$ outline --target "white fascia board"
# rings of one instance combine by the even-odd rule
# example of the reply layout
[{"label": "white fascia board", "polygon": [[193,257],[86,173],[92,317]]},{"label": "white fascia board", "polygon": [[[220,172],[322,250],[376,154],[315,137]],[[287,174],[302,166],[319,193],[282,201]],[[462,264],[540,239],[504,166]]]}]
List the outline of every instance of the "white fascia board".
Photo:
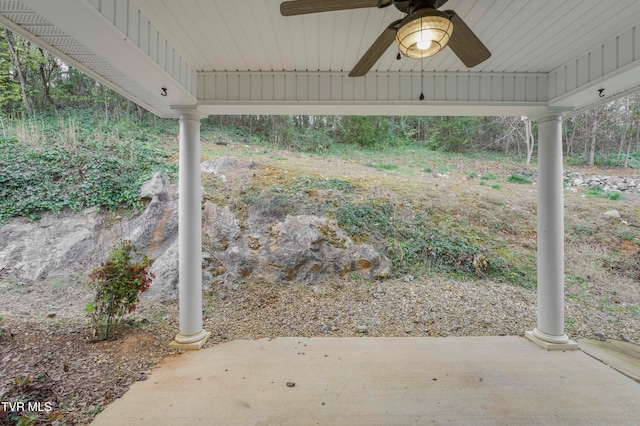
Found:
[{"label": "white fascia board", "polygon": [[640,61],[637,61],[597,79],[549,101],[550,107],[572,108],[574,110],[573,114],[597,107],[598,106],[635,92],[640,91]]},{"label": "white fascia board", "polygon": [[334,102],[243,102],[200,102],[198,110],[206,115],[348,115],[421,116],[538,116],[547,111],[547,104],[542,102],[522,104],[517,103],[429,102]]},{"label": "white fascia board", "polygon": [[166,105],[194,105],[198,103],[193,95],[150,58],[111,23],[93,6],[85,0],[23,0],[24,4],[40,15],[111,64],[150,93],[160,94],[163,87],[167,89],[167,96],[162,98]]}]

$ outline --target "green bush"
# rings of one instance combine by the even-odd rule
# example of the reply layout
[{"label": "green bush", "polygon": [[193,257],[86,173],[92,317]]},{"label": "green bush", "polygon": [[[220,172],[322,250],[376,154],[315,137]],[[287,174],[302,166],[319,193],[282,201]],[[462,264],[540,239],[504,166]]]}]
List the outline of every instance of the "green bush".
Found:
[{"label": "green bush", "polygon": [[107,260],[91,272],[90,277],[92,283],[96,288],[96,295],[93,303],[87,304],[86,311],[90,315],[92,325],[96,336],[103,336],[108,339],[110,329],[119,328],[125,315],[135,310],[141,293],[147,290],[155,276],[148,270],[152,262],[146,255],[142,257],[140,250],[136,248],[128,241],[120,241],[109,253]]}]

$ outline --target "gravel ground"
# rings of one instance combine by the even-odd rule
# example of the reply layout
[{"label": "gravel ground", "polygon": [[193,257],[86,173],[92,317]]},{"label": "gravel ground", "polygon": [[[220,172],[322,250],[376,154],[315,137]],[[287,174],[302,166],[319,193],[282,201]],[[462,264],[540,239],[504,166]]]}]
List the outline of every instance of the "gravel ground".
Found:
[{"label": "gravel ground", "polygon": [[[464,281],[435,277],[419,277],[407,276],[400,279],[372,282],[359,279],[345,279],[317,286],[275,285],[264,283],[245,283],[234,288],[219,287],[207,293],[204,299],[204,327],[213,334],[208,347],[227,340],[287,336],[439,336],[522,335],[536,326],[536,294],[533,290],[485,280]],[[640,342],[640,316],[625,310],[603,309],[586,301],[569,298],[566,302],[566,332],[572,338],[609,338]],[[177,308],[175,302],[163,305],[163,318],[167,319],[163,328],[169,332],[163,337],[170,340],[177,329]],[[151,305],[143,309],[158,310]]]},{"label": "gravel ground", "polygon": [[[530,289],[484,280],[463,281],[437,276],[406,277],[382,281],[347,278],[316,286],[276,285],[259,282],[247,282],[232,288],[220,286],[204,293],[204,329],[213,333],[206,347],[237,339],[253,339],[283,336],[443,336],[520,335],[536,325],[536,292]],[[160,303],[142,302],[135,314],[133,324],[116,341],[94,342],[86,326],[86,317],[82,308],[89,295],[87,286],[43,282],[29,285],[9,285],[0,281],[3,297],[0,312],[4,319],[0,326],[6,331],[0,340],[0,399],[11,401],[27,394],[53,403],[54,412],[38,415],[34,424],[86,424],[107,405],[120,396],[137,380],[145,380],[149,371],[160,358],[177,353],[167,347],[178,329],[178,312],[176,300]],[[632,309],[611,309],[633,306],[634,300],[627,301],[618,292],[614,304],[591,303],[592,299],[569,297],[566,304],[566,332],[572,338],[609,338],[640,342],[640,316]],[[0,413],[0,426],[12,423]]]}]

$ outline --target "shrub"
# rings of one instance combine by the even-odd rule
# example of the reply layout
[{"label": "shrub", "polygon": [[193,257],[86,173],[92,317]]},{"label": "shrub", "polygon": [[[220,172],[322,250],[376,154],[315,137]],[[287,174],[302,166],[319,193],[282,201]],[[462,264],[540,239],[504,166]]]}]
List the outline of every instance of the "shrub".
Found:
[{"label": "shrub", "polygon": [[90,279],[96,287],[96,295],[93,303],[88,304],[86,310],[91,317],[91,321],[96,336],[104,335],[104,339],[108,339],[110,328],[118,328],[125,315],[135,310],[141,293],[147,290],[155,276],[148,269],[152,262],[147,256],[141,256],[140,250],[127,241],[120,241],[109,253],[107,260],[91,272]]}]

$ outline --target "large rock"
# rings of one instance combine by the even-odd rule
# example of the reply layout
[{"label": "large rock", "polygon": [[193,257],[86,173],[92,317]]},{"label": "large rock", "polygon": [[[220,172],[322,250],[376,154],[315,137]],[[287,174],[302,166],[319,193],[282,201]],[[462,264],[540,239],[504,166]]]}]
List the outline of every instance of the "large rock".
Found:
[{"label": "large rock", "polygon": [[387,259],[379,255],[372,247],[355,245],[349,237],[334,222],[322,217],[304,216],[289,216],[282,222],[273,225],[269,233],[260,236],[266,240],[258,264],[264,267],[258,272],[279,281],[293,281],[309,284],[318,284],[330,278],[347,274],[356,271],[363,272],[371,279],[389,274],[390,263]]},{"label": "large rock", "polygon": [[214,250],[216,259],[220,260],[222,268],[218,267],[214,269],[225,284],[233,284],[241,279],[249,276],[276,283],[298,282],[305,284],[318,284],[330,279],[357,271],[371,278],[383,277],[389,275],[391,262],[369,245],[357,245],[332,221],[318,216],[287,216],[283,222],[272,222],[270,226],[265,227],[263,221],[254,220],[247,233],[242,234],[235,218],[227,207],[221,208],[211,203],[206,203],[204,210],[204,233],[208,241],[208,246]]},{"label": "large rock", "polygon": [[0,228],[0,271],[13,274],[28,280],[34,280],[55,276],[68,275],[85,270],[94,263],[99,251],[97,247],[101,239],[100,232],[104,226],[100,215],[96,213],[95,209],[87,209],[81,213],[77,213],[66,210],[59,214],[49,212],[43,213],[39,222],[33,222],[20,218],[14,219]]},{"label": "large rock", "polygon": [[[32,280],[55,276],[67,276],[73,273],[90,270],[106,258],[108,251],[119,240],[129,240],[135,246],[145,248],[147,256],[154,260],[151,271],[156,275],[149,290],[143,297],[155,300],[164,300],[178,297],[178,193],[157,173],[141,187],[140,196],[147,204],[144,212],[129,218],[115,218],[101,214],[94,208],[78,213],[66,210],[59,214],[43,213],[40,222],[30,222],[21,218],[14,219],[0,228],[0,272],[12,274],[20,278]],[[297,282],[307,284],[315,284],[356,271],[370,278],[387,276],[392,263],[369,245],[356,245],[333,221],[317,216],[287,216],[282,218],[267,211],[254,210],[245,224],[241,225],[229,207],[221,207],[206,201],[203,206],[203,284],[206,289],[214,281],[232,285],[245,278],[252,277],[276,283]],[[219,175],[227,169],[235,169],[229,176],[251,176],[255,163],[240,167],[235,160],[222,159],[203,165],[203,170]]]},{"label": "large rock", "polygon": [[215,259],[221,263],[210,265],[211,272],[215,275],[220,275],[226,285],[230,285],[251,274],[254,268],[254,260],[249,248],[251,244],[247,244],[247,239],[242,233],[237,220],[235,216],[227,206],[222,207],[210,202],[205,202],[203,212],[203,240],[208,251],[215,253]]},{"label": "large rock", "polygon": [[156,173],[151,179],[143,184],[140,191],[141,198],[149,203],[142,214],[121,221],[110,230],[108,239],[114,241],[121,239],[130,240],[136,247],[144,247],[148,256],[153,259],[160,257],[178,238],[178,199],[173,188],[166,182],[160,173]]},{"label": "large rock", "polygon": [[155,276],[147,292],[143,293],[143,298],[159,301],[178,298],[179,273],[178,252],[178,241],[176,240],[163,254],[154,261],[150,270]]},{"label": "large rock", "polygon": [[237,160],[231,158],[223,157],[207,160],[201,164],[201,172],[206,173],[213,174],[220,177],[224,181],[226,181],[226,177],[224,174],[228,168],[235,168],[239,162]]}]

